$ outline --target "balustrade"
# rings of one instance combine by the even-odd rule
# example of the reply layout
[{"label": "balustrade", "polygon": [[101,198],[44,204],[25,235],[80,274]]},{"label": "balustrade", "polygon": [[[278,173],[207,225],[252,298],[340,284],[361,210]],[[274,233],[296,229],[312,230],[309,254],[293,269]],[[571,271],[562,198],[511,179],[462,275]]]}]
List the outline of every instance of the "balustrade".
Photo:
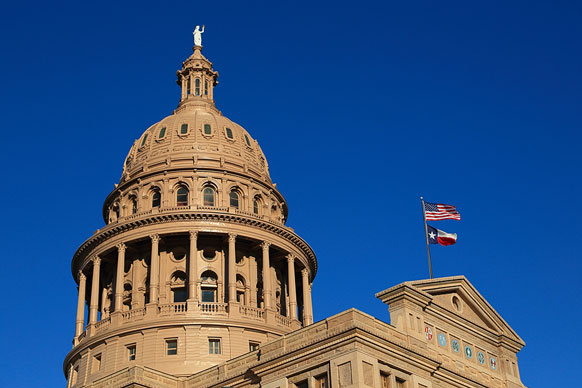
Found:
[{"label": "balustrade", "polygon": [[122,320],[125,321],[129,321],[141,319],[144,317],[146,310],[143,308],[137,308],[139,309],[134,309],[127,311],[122,312]]},{"label": "balustrade", "polygon": [[228,306],[226,303],[208,302],[199,302],[198,306],[200,311],[204,313],[208,313],[216,315],[225,315],[227,314]]},{"label": "balustrade", "polygon": [[179,303],[175,303],[159,305],[159,309],[160,315],[170,315],[177,314],[186,313],[187,309],[187,303],[185,302],[177,302]]},{"label": "balustrade", "polygon": [[96,332],[98,332],[108,327],[111,322],[111,318],[109,317],[102,319],[99,321],[94,325],[95,331]]},{"label": "balustrade", "polygon": [[263,320],[264,318],[263,319],[264,310],[259,308],[249,306],[245,306],[241,305],[240,307],[239,305],[239,312],[245,317],[251,318],[252,319]]},{"label": "balustrade", "polygon": [[280,315],[276,314],[278,315],[275,315],[275,319],[277,323],[278,324],[287,327],[291,327],[292,321],[293,321],[292,319],[285,316]]}]

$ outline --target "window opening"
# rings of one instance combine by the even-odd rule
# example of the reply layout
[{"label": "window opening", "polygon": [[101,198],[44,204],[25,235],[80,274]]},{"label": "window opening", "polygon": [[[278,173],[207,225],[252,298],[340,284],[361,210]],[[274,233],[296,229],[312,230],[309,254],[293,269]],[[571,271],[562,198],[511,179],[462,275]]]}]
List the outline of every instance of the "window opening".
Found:
[{"label": "window opening", "polygon": [[200,95],[200,79],[198,78],[196,78],[195,83],[195,95],[198,96]]},{"label": "window opening", "polygon": [[245,140],[248,146],[251,147],[251,144],[249,139],[247,135],[245,133]]},{"label": "window opening", "polygon": [[159,139],[161,139],[165,136],[166,128],[167,127],[162,127],[159,134]]},{"label": "window opening", "polygon": [[221,354],[221,348],[220,339],[209,339],[209,354]]},{"label": "window opening", "polygon": [[259,212],[259,204],[257,199],[256,198],[253,202],[253,210],[254,214],[258,214]]},{"label": "window opening", "polygon": [[132,198],[132,214],[136,214],[138,210],[137,198],[136,200],[136,198]]},{"label": "window opening", "polygon": [[204,134],[209,135],[211,135],[212,131],[211,129],[211,125],[209,124],[204,124]]},{"label": "window opening", "polygon": [[187,206],[188,204],[188,192],[187,188],[183,187],[180,187],[177,191],[177,206]]},{"label": "window opening", "polygon": [[160,207],[161,203],[161,195],[159,191],[155,191],[152,198],[152,208]]},{"label": "window opening", "polygon": [[204,94],[207,95],[208,95],[208,82],[209,81],[205,80],[204,85]]},{"label": "window opening", "polygon": [[181,125],[180,134],[184,134],[183,135],[188,133],[188,124],[183,124]]},{"label": "window opening", "polygon": [[230,199],[230,207],[233,207],[237,209],[239,208],[239,197],[237,193],[233,190],[234,191],[231,191],[229,195]]},{"label": "window opening", "polygon": [[226,130],[226,132],[227,138],[232,139],[233,139],[233,133],[231,129],[227,127]]},{"label": "window opening", "polygon": [[259,349],[259,346],[260,344],[256,342],[249,342],[249,351],[251,352]]},{"label": "window opening", "polygon": [[166,340],[166,351],[167,355],[176,355],[177,353],[177,339],[168,339],[170,340]]},{"label": "window opening", "polygon": [[206,206],[214,206],[214,202],[215,196],[214,190],[210,187],[206,187],[203,191],[203,205]]},{"label": "window opening", "polygon": [[187,89],[186,93],[188,96],[191,92],[191,79],[192,78],[188,77],[187,82]]},{"label": "window opening", "polygon": [[148,134],[145,134],[142,141],[141,146],[142,148],[145,144],[147,139]]},{"label": "window opening", "polygon": [[134,361],[136,358],[136,345],[135,344],[127,346],[128,361]]}]

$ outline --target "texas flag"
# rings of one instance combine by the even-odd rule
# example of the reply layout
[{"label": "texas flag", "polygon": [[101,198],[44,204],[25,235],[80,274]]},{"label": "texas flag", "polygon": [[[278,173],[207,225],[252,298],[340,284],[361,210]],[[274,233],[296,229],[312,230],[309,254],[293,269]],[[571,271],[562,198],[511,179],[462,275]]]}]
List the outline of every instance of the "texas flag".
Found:
[{"label": "texas flag", "polygon": [[428,240],[430,244],[439,244],[444,246],[451,245],[455,244],[457,239],[457,234],[455,233],[453,234],[447,233],[443,231],[427,225]]}]

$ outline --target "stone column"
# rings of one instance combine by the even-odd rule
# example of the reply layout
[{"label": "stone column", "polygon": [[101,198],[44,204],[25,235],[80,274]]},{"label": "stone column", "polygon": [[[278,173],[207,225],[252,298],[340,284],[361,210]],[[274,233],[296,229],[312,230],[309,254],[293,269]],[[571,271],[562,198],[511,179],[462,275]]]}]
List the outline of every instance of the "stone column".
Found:
[{"label": "stone column", "polygon": [[151,247],[150,280],[150,288],[149,292],[151,304],[158,304],[159,288],[159,243],[160,237],[156,234],[150,236],[152,244]]},{"label": "stone column", "polygon": [[271,278],[269,256],[269,248],[272,243],[266,242],[261,243],[262,251],[262,266],[263,288],[263,297],[264,305],[265,309],[271,309],[271,294],[272,296],[271,287]]},{"label": "stone column", "polygon": [[115,284],[115,294],[114,311],[118,312],[122,311],[123,297],[123,283],[125,260],[125,256],[126,246],[123,242],[117,245],[118,252],[117,265]]},{"label": "stone column", "polygon": [[256,259],[254,257],[250,257],[250,273],[249,278],[250,286],[250,301],[249,305],[252,307],[257,307],[257,294],[256,287],[258,275],[258,271]]},{"label": "stone column", "polygon": [[85,301],[86,295],[86,277],[81,270],[79,272],[79,276],[78,299],[76,319],[75,336],[76,338],[83,332],[84,324]]},{"label": "stone column", "polygon": [[97,322],[99,294],[100,267],[101,260],[97,255],[92,259],[93,263],[93,270],[92,279],[90,300],[89,319],[89,324],[94,324]]},{"label": "stone column", "polygon": [[295,272],[295,258],[293,254],[287,255],[288,270],[289,304],[289,308],[290,312],[289,317],[292,319],[297,319],[297,299],[296,295]]},{"label": "stone column", "polygon": [[198,255],[197,242],[197,231],[189,231],[190,239],[189,261],[188,266],[188,298],[192,300],[197,300],[197,281],[198,277],[197,262]]},{"label": "stone column", "polygon": [[311,294],[309,282],[309,273],[307,269],[303,269],[301,272],[302,276],[303,296],[303,325],[305,326],[310,325],[313,321],[311,310]]},{"label": "stone column", "polygon": [[237,235],[233,233],[229,233],[228,242],[229,242],[228,253],[228,277],[229,303],[236,302],[236,243],[236,237]]}]

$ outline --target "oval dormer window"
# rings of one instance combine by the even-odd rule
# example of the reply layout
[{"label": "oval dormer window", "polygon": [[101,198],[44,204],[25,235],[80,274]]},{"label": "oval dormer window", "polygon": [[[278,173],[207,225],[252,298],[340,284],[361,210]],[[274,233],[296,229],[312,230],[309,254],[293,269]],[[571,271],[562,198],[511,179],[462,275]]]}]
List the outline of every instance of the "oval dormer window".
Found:
[{"label": "oval dormer window", "polygon": [[147,140],[148,134],[145,134],[144,136],[140,147],[143,147],[145,144]]},{"label": "oval dormer window", "polygon": [[180,134],[184,135],[188,133],[188,124],[183,124],[181,125]]},{"label": "oval dormer window", "polygon": [[159,139],[160,139],[164,138],[166,131],[166,127],[162,127],[159,133]]},{"label": "oval dormer window", "polygon": [[249,139],[247,135],[245,133],[245,140],[249,148],[250,146],[251,148],[251,144]]},{"label": "oval dormer window", "polygon": [[226,126],[226,130],[225,128],[227,138],[231,139],[235,138],[233,136],[233,133],[231,129],[227,127]]},{"label": "oval dormer window", "polygon": [[211,125],[209,124],[204,124],[204,134],[207,135],[211,135],[212,133]]}]

